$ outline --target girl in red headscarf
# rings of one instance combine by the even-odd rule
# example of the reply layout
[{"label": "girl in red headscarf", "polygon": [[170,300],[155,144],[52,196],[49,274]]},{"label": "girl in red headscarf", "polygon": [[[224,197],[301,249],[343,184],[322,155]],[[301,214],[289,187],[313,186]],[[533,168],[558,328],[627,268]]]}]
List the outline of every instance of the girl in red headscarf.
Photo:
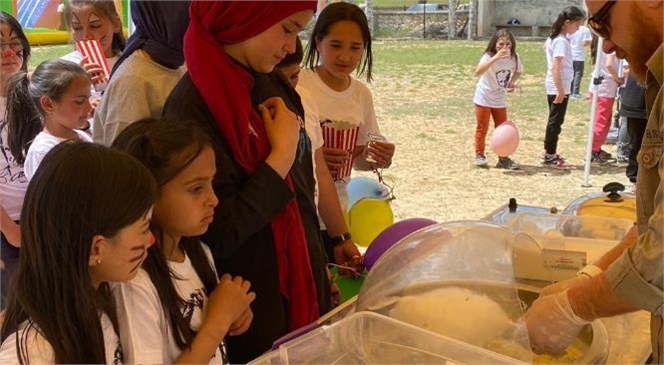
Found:
[{"label": "girl in red headscarf", "polygon": [[311,144],[304,129],[303,110],[299,97],[280,73],[272,71],[286,54],[294,52],[297,34],[309,23],[316,7],[316,1],[195,1],[190,8],[190,24],[184,39],[184,51],[188,72],[171,93],[164,108],[164,115],[174,120],[195,119],[207,132],[213,141],[216,156],[217,174],[214,188],[220,202],[215,210],[214,220],[202,241],[210,245],[219,274],[239,275],[250,281],[257,297],[251,306],[255,317],[251,327],[245,334],[227,339],[228,352],[232,363],[246,363],[270,348],[274,340],[289,332],[311,323],[332,307],[325,269],[326,258],[321,244],[315,204]]}]

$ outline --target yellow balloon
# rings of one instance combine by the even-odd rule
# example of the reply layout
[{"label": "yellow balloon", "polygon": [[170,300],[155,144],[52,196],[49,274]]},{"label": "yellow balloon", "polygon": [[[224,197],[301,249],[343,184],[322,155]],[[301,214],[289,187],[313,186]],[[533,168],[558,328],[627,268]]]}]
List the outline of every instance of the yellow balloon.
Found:
[{"label": "yellow balloon", "polygon": [[355,243],[360,246],[368,247],[379,234],[388,227],[392,225],[394,221],[394,216],[392,210],[388,201],[371,198],[364,198],[353,205],[348,213],[349,230]]}]

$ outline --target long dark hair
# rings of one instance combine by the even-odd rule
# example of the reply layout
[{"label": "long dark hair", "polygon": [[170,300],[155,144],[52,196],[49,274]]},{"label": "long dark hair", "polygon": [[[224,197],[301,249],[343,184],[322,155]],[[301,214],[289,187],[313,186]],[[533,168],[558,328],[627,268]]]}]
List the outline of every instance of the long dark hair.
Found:
[{"label": "long dark hair", "polygon": [[[191,121],[161,121],[149,118],[131,124],[117,136],[113,143],[112,147],[126,152],[138,158],[153,175],[159,187],[163,186],[174,178],[200,155],[204,148],[211,147],[211,143],[206,135]],[[156,238],[156,244],[148,249],[148,255],[142,266],[148,274],[157,291],[163,309],[169,319],[176,343],[180,349],[184,349],[190,345],[195,335],[189,324],[183,317],[182,310],[186,300],[180,297],[173,283],[173,279],[178,279],[168,266],[163,250],[163,230],[154,218],[150,227]],[[188,256],[197,274],[203,283],[208,295],[213,291],[217,284],[217,276],[197,237],[182,237],[178,245]]]},{"label": "long dark hair", "polygon": [[4,23],[9,25],[11,29],[15,32],[19,39],[22,44],[23,48],[21,55],[23,62],[21,69],[22,71],[27,72],[28,67],[28,63],[31,55],[31,50],[30,45],[26,36],[19,22],[11,15],[3,11],[0,14],[0,23]]},{"label": "long dark hair", "polygon": [[556,20],[553,24],[551,30],[550,37],[552,40],[559,36],[561,32],[564,25],[565,21],[573,21],[571,22],[582,20],[586,18],[584,11],[575,6],[568,6],[559,14]]},{"label": "long dark hair", "polygon": [[359,27],[362,33],[364,44],[364,54],[360,62],[361,66],[357,72],[358,76],[365,75],[368,83],[372,80],[372,43],[370,30],[366,16],[362,10],[357,6],[353,4],[342,2],[333,3],[325,7],[318,17],[311,33],[310,39],[306,48],[305,65],[312,69],[318,65],[320,56],[317,50],[317,45],[324,37],[328,35],[331,27],[335,24],[341,21],[350,21],[356,23]]},{"label": "long dark hair", "polygon": [[18,329],[27,320],[28,327],[38,331],[53,348],[55,363],[62,364],[106,363],[104,341],[99,312],[104,311],[111,319],[117,332],[117,321],[108,285],[103,282],[97,290],[92,286],[89,266],[93,237],[100,235],[111,238],[146,214],[156,201],[156,183],[145,167],[128,154],[99,145],[76,141],[66,141],[53,148],[45,157],[42,164],[28,186],[21,216],[21,231],[22,243],[19,268],[15,274],[0,338],[4,341],[18,330],[17,352],[21,363],[30,362],[25,358],[27,338],[31,331]]},{"label": "long dark hair", "polygon": [[30,77],[24,71],[11,77],[8,83],[7,109],[8,146],[17,163],[23,164],[30,144],[43,128],[43,122],[44,112],[41,106],[40,99],[44,95],[54,101],[58,102],[76,77],[90,78],[87,72],[79,65],[69,61],[58,59],[43,61],[35,70]]},{"label": "long dark hair", "polygon": [[495,47],[497,43],[500,38],[508,38],[511,43],[511,58],[515,60],[515,61],[518,66],[518,57],[516,49],[516,41],[512,33],[505,29],[498,29],[494,34],[490,40],[484,53],[488,54],[493,57],[496,53]]},{"label": "long dark hair", "polygon": [[[98,12],[104,15],[111,20],[115,18],[120,19],[113,0],[66,0],[64,12],[65,22],[70,30],[72,26],[71,23],[73,7],[84,6],[91,6],[95,12]],[[111,46],[113,51],[117,54],[121,54],[124,49],[126,44],[126,40],[123,33],[122,26],[121,26],[119,31],[114,33]]]}]

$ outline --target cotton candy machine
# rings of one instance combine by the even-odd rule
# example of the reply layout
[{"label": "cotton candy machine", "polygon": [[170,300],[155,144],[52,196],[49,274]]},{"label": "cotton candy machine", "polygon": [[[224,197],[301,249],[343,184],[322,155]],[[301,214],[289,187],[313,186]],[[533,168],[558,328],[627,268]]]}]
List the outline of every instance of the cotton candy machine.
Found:
[{"label": "cotton candy machine", "polygon": [[357,311],[373,311],[465,343],[502,354],[527,363],[575,363],[580,364],[603,363],[608,346],[608,337],[604,327],[598,320],[587,326],[565,356],[557,358],[537,356],[530,351],[527,334],[518,331],[518,320],[530,304],[538,295],[538,289],[524,285],[515,277],[514,258],[518,253],[514,247],[537,246],[536,242],[529,235],[517,234],[507,228],[483,222],[466,221],[432,225],[416,232],[405,238],[386,252],[371,270],[360,292],[356,305]]}]

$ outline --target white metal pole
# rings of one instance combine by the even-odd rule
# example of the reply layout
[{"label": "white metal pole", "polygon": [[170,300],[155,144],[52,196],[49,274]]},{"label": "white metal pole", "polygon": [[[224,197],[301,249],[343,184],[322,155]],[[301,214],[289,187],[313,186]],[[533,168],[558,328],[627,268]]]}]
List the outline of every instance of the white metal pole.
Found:
[{"label": "white metal pole", "polygon": [[601,81],[601,72],[603,61],[603,38],[598,37],[594,68],[592,81],[596,87],[594,92],[591,106],[590,121],[588,129],[586,150],[584,166],[583,182],[582,187],[590,187],[589,176],[591,161],[593,138],[593,132],[595,121],[595,117],[597,106],[599,84]]}]

